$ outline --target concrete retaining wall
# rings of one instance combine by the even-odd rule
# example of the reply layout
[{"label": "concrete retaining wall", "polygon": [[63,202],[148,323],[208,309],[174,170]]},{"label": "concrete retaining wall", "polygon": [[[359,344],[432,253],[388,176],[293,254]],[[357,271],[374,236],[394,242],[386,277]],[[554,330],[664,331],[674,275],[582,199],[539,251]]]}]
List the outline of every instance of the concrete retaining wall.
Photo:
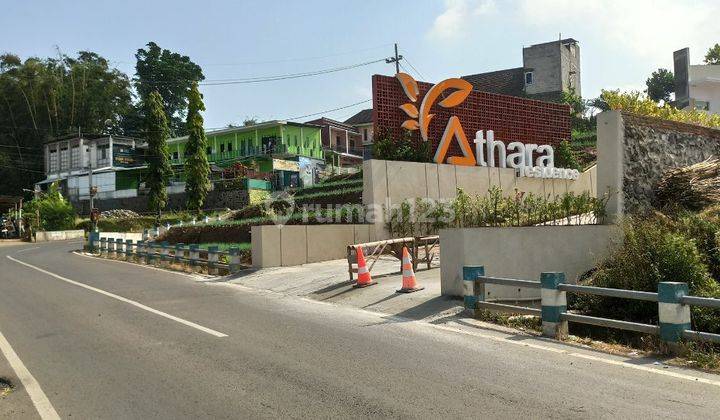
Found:
[{"label": "concrete retaining wall", "polygon": [[[544,179],[537,178],[517,177],[514,169],[504,168],[472,166],[380,160],[366,160],[363,164],[363,203],[367,208],[374,209],[374,215],[384,217],[382,206],[396,205],[408,199],[422,198],[439,199],[452,199],[456,197],[457,187],[472,195],[487,195],[490,187],[497,186],[501,188],[505,196],[514,196],[516,190],[546,197],[554,197],[568,192],[581,193],[589,190],[594,197],[597,193],[596,186],[597,171],[595,166],[582,173],[578,180]],[[385,227],[385,220],[374,219],[375,225],[371,231],[371,240],[387,239],[389,235]]]},{"label": "concrete retaining wall", "polygon": [[619,111],[607,111],[598,115],[598,188],[601,193],[611,191],[607,209],[610,218],[622,216],[626,212],[637,212],[651,208],[655,195],[656,184],[667,170],[698,163],[712,156],[720,156],[720,130],[689,124],[623,113]]},{"label": "concrete retaining wall", "polygon": [[[484,265],[486,275],[496,277],[506,277],[533,280],[539,280],[540,273],[544,271],[561,271],[565,273],[569,283],[575,283],[578,276],[590,269],[619,243],[621,236],[620,229],[614,225],[582,225],[580,226],[547,226],[487,228],[448,229],[440,231],[441,261],[441,294],[448,296],[462,296],[462,266],[467,265]],[[529,289],[520,289],[496,285],[488,285],[487,289],[490,293],[487,299],[508,299],[539,298],[539,290]]]},{"label": "concrete retaining wall", "polygon": [[36,242],[59,241],[68,240],[73,239],[84,238],[84,230],[68,230],[64,231],[40,231],[36,232]]},{"label": "concrete retaining wall", "polygon": [[107,238],[128,240],[133,240],[134,242],[141,241],[143,235],[142,233],[124,232],[99,232],[99,238]]},{"label": "concrete retaining wall", "polygon": [[370,225],[353,224],[349,225],[337,225],[286,225],[281,227],[276,225],[253,226],[251,231],[252,253],[252,265],[258,268],[280,266],[290,266],[345,258],[347,246],[356,243],[369,242]]}]

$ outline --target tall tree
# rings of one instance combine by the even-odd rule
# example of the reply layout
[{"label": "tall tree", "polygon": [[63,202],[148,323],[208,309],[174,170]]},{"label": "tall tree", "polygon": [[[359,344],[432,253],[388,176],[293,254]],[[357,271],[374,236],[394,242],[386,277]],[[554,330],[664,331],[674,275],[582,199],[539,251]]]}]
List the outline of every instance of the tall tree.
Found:
[{"label": "tall tree", "polygon": [[706,64],[716,65],[720,65],[720,44],[716,43],[714,46],[709,49],[705,56],[704,60]]},{"label": "tall tree", "polygon": [[651,74],[651,77],[646,80],[646,85],[647,87],[646,92],[649,98],[656,102],[662,101],[667,102],[670,100],[670,96],[674,91],[674,76],[672,72],[664,68],[660,68]]},{"label": "tall tree", "polygon": [[166,187],[172,174],[172,170],[167,142],[170,133],[161,95],[157,92],[151,92],[144,103],[145,127],[146,137],[148,144],[148,149],[146,157],[147,167],[147,172],[145,177],[146,185],[149,189],[148,209],[157,213],[158,224],[163,209],[166,207],[168,198]]},{"label": "tall tree", "polygon": [[206,152],[207,142],[203,125],[204,121],[200,112],[206,110],[203,101],[203,97],[199,90],[198,83],[194,82],[191,88],[188,97],[188,109],[187,122],[188,140],[185,147],[186,160],[185,161],[185,169],[186,185],[185,189],[187,196],[187,208],[199,213],[203,205],[210,187],[210,168]]},{"label": "tall tree", "polygon": [[23,188],[31,189],[33,184],[44,178],[43,157],[43,144],[48,138],[80,132],[86,133],[120,132],[120,127],[132,105],[132,94],[128,77],[123,73],[109,66],[107,60],[93,52],[81,51],[74,57],[60,54],[52,58],[31,57],[24,60],[13,54],[0,54],[0,194],[18,195]]},{"label": "tall tree", "polygon": [[187,93],[194,82],[205,80],[201,67],[191,61],[189,57],[162,48],[153,42],[146,44],[146,49],[139,49],[135,56],[137,60],[136,68],[135,87],[142,102],[153,92],[158,92],[161,96],[172,136],[182,136],[188,133],[184,122],[188,105],[187,100]]}]

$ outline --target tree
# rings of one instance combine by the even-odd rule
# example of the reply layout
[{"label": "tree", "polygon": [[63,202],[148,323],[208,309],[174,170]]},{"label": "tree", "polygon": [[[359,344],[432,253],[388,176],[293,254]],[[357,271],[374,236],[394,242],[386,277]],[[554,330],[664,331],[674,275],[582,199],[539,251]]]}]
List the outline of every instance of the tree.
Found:
[{"label": "tree", "polygon": [[173,136],[182,136],[187,134],[186,126],[184,121],[187,108],[187,93],[194,82],[205,80],[201,67],[191,61],[189,57],[163,49],[154,42],[146,44],[147,49],[139,49],[135,56],[137,60],[136,68],[135,87],[142,102],[146,101],[147,97],[153,92],[158,92],[162,98],[167,119]]},{"label": "tree", "polygon": [[720,65],[720,44],[716,43],[714,46],[709,49],[705,56],[704,60],[706,64],[716,65]]},{"label": "tree", "polygon": [[647,87],[646,92],[649,98],[656,102],[664,101],[665,103],[669,102],[671,93],[674,93],[674,76],[672,72],[664,68],[660,68],[651,74],[651,77],[646,80],[646,85]]},{"label": "tree", "polygon": [[149,191],[148,209],[157,213],[158,224],[162,211],[165,207],[168,199],[166,187],[172,174],[167,140],[170,132],[161,96],[158,92],[151,92],[144,103],[145,130],[148,147],[146,158],[147,170],[145,181]]},{"label": "tree", "polygon": [[8,53],[0,55],[0,194],[17,195],[22,188],[31,189],[34,183],[44,179],[43,144],[46,139],[69,134],[84,133],[121,132],[121,126],[132,106],[132,94],[129,78],[123,73],[109,66],[108,61],[96,53],[81,50],[76,57],[60,54],[52,58],[29,57],[23,61],[19,56]]},{"label": "tree", "polygon": [[187,123],[188,139],[185,150],[186,158],[185,165],[186,185],[185,189],[187,196],[187,208],[199,213],[203,205],[210,187],[210,168],[206,152],[207,142],[203,126],[203,118],[200,112],[205,110],[202,94],[199,91],[198,83],[194,82],[191,88],[188,97],[188,108]]},{"label": "tree", "polygon": [[[73,207],[61,194],[58,189],[57,183],[52,183],[46,193],[42,194],[26,204],[24,210],[25,218],[29,221],[33,231],[44,230],[64,230],[74,228],[76,215]],[[36,218],[36,213],[40,218],[39,222]]]}]

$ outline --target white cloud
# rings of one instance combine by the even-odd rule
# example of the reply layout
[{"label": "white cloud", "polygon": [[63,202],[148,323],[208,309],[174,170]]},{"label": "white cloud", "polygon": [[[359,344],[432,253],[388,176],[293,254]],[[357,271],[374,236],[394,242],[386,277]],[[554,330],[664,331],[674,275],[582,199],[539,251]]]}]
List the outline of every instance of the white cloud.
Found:
[{"label": "white cloud", "polygon": [[720,40],[720,25],[716,22],[720,12],[720,3],[716,0],[683,1],[673,0],[587,0],[583,1],[571,0],[520,0],[519,14],[525,24],[549,27],[567,32],[568,37],[574,35],[568,31],[580,31],[595,38],[609,49],[632,54],[640,61],[668,66],[672,66],[672,51],[685,47],[690,47],[693,61],[699,61],[708,47]]},{"label": "white cloud", "polygon": [[438,39],[449,39],[456,38],[464,32],[474,20],[481,16],[487,15],[496,11],[495,0],[445,0],[445,8],[444,12],[435,18],[433,25],[428,34],[430,37]]}]

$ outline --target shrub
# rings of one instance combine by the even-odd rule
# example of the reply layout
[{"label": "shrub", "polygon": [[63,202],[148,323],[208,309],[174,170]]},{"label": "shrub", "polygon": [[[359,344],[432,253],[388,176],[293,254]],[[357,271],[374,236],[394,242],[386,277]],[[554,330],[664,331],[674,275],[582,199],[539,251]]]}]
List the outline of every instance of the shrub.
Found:
[{"label": "shrub", "polygon": [[[681,233],[677,221],[658,215],[644,217],[634,216],[625,221],[623,228],[625,234],[623,244],[599,265],[589,282],[593,286],[656,292],[658,283],[662,281],[675,281],[688,283],[691,295],[711,297],[720,297],[720,288],[709,272],[706,262],[709,258],[698,248],[698,241],[686,233]],[[593,316],[612,318],[653,324],[657,322],[657,303],[637,301],[588,295],[571,295],[571,307]],[[694,328],[702,331],[713,332],[720,331],[720,318],[710,310],[692,307]]]},{"label": "shrub", "polygon": [[699,110],[680,110],[668,104],[660,107],[643,93],[635,91],[627,92],[621,92],[618,90],[603,90],[601,94],[601,99],[610,109],[617,110],[621,110],[632,113],[675,121],[711,127],[720,127],[720,115],[707,113]]},{"label": "shrub", "polygon": [[[426,199],[402,202],[397,208],[386,209],[387,226],[393,236],[402,237],[437,233],[439,229],[448,227],[521,226],[529,226],[546,223],[559,224],[574,224],[592,222],[601,222],[605,216],[605,207],[608,197],[604,196],[599,198],[592,197],[586,192],[582,194],[566,193],[552,199],[516,191],[513,197],[504,197],[500,188],[494,186],[489,189],[486,196],[470,196],[459,188],[455,199],[447,201]],[[574,219],[575,215],[585,215],[582,220]]]},{"label": "shrub", "polygon": [[[26,215],[34,229],[50,231],[55,230],[65,230],[74,228],[76,215],[72,206],[60,193],[55,183],[52,183],[46,193],[31,201],[25,207]],[[35,215],[39,213],[39,226]]]},{"label": "shrub", "polygon": [[555,162],[558,167],[564,168],[568,168],[580,170],[581,169],[580,165],[570,144],[567,140],[563,140],[559,145],[555,151]]},{"label": "shrub", "polygon": [[671,169],[665,173],[657,185],[656,192],[655,205],[659,207],[672,206],[677,206],[696,211],[720,202],[720,159],[714,159],[710,158],[702,162],[687,166]]},{"label": "shrub", "polygon": [[407,134],[399,139],[394,139],[386,135],[380,136],[373,142],[373,158],[380,159],[419,162],[431,162],[432,156],[431,147],[430,143],[412,137]]}]

